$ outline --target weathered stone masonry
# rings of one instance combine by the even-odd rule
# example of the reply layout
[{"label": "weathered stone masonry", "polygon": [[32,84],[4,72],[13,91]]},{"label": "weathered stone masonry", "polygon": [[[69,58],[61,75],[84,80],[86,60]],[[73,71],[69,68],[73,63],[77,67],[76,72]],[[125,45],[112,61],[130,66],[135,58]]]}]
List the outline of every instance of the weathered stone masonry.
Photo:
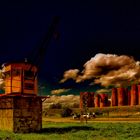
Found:
[{"label": "weathered stone masonry", "polygon": [[42,102],[41,97],[35,96],[36,97],[29,96],[31,97],[13,96],[3,96],[5,97],[0,97],[0,129],[3,130],[7,130],[15,132],[20,132],[24,133],[29,132],[33,132],[41,130],[42,126]]}]

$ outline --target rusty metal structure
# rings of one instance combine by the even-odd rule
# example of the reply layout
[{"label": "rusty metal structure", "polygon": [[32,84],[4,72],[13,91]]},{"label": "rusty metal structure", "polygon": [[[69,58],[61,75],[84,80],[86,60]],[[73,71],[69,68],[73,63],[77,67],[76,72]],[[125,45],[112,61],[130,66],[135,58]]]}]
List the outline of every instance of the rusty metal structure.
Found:
[{"label": "rusty metal structure", "polygon": [[91,98],[91,102],[90,100],[91,104],[91,107],[94,107],[95,106],[94,101],[94,97],[95,93],[94,92],[90,92]]},{"label": "rusty metal structure", "polygon": [[95,107],[100,107],[100,97],[98,93],[95,97],[94,103],[95,105]]},{"label": "rusty metal structure", "polygon": [[125,89],[123,87],[119,87],[118,89],[117,87],[118,99],[118,106],[124,106],[125,104],[125,99],[126,101],[125,96]]},{"label": "rusty metal structure", "polygon": [[138,91],[138,105],[140,105],[140,85],[137,85]]},{"label": "rusty metal structure", "polygon": [[111,106],[118,106],[118,97],[117,88],[112,88],[111,101]]},{"label": "rusty metal structure", "polygon": [[128,105],[128,92],[129,92],[128,88],[125,88],[125,98],[124,96],[125,100],[125,105]]},{"label": "rusty metal structure", "polygon": [[79,107],[82,108],[83,108],[83,99],[82,101],[83,97],[83,92],[80,92],[80,102]]},{"label": "rusty metal structure", "polygon": [[80,92],[80,108],[83,108],[83,98],[86,97],[87,101],[86,100],[87,104],[86,102],[87,107],[94,107],[94,92]]},{"label": "rusty metal structure", "polygon": [[131,106],[139,104],[138,103],[138,93],[137,84],[136,86],[135,84],[131,86]]},{"label": "rusty metal structure", "polygon": [[84,96],[88,97],[87,98],[87,107],[92,107],[91,102],[92,97],[90,93],[91,92],[84,92]]},{"label": "rusty metal structure", "polygon": [[[94,92],[81,92],[80,95],[81,98],[83,95],[88,96],[87,105],[89,107],[100,107],[100,108],[108,106],[123,106],[127,105],[129,106],[140,105],[140,85],[133,84],[132,86],[131,84],[131,88],[129,91],[129,87],[127,88],[120,87],[116,88],[112,88],[111,97],[111,99],[108,99],[108,94],[103,93],[99,94],[95,94]],[[80,109],[81,107],[82,109],[82,102],[80,97]]]},{"label": "rusty metal structure", "polygon": [[99,93],[100,99],[100,107],[107,107],[108,105],[108,95],[103,93],[101,93],[100,95]]},{"label": "rusty metal structure", "polygon": [[131,105],[131,91],[129,91],[127,92],[128,96],[128,105]]}]

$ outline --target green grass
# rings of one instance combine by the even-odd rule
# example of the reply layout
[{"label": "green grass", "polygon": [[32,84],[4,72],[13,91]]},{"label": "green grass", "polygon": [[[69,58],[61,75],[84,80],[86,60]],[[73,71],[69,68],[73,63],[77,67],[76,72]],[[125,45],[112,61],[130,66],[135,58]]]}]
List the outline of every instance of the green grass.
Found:
[{"label": "green grass", "polygon": [[39,133],[21,134],[17,134],[10,132],[4,131],[0,131],[0,140],[9,140],[53,140],[140,140],[140,131],[139,133],[140,127],[140,123],[87,123],[89,124],[81,123],[50,123],[44,122],[42,131]]}]

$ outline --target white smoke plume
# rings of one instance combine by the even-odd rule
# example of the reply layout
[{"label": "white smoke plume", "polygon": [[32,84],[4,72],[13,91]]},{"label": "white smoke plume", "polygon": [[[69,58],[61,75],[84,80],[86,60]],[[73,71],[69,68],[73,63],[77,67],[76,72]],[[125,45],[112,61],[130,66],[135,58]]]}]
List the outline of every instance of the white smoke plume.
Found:
[{"label": "white smoke plume", "polygon": [[64,93],[69,91],[71,89],[66,89],[62,88],[64,89],[56,89],[51,91],[51,94],[59,94]]},{"label": "white smoke plume", "polygon": [[140,82],[140,63],[139,61],[135,61],[134,58],[126,55],[120,55],[110,54],[106,54],[98,53],[100,54],[96,54],[95,56],[85,63],[83,67],[84,67],[83,71],[80,73],[78,69],[75,70],[77,70],[77,74],[76,72],[73,79],[69,73],[69,71],[73,71],[72,69],[65,72],[63,77],[64,77],[61,81],[65,82],[67,80],[71,78],[77,82],[77,83],[80,82],[87,80],[93,80],[93,83],[96,84],[101,84],[101,85],[106,87],[111,85],[116,86],[128,85],[131,82],[136,82],[136,83]]}]

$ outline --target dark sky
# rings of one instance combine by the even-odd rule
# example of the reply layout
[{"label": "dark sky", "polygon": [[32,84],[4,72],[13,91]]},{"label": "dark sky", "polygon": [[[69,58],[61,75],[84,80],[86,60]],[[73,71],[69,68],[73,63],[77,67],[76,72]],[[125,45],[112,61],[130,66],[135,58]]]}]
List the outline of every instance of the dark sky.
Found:
[{"label": "dark sky", "polygon": [[50,43],[46,52],[45,61],[44,61],[40,71],[39,78],[41,81],[45,80],[44,85],[47,85],[47,87],[53,89],[60,87],[72,88],[72,86],[76,88],[82,86],[82,84],[76,85],[71,81],[67,83],[60,85],[58,83],[59,80],[61,80],[64,71],[73,68],[77,68],[82,70],[83,64],[97,53],[111,53],[120,55],[124,54],[132,56],[137,60],[140,60],[140,54],[139,56],[140,48],[140,9],[138,4],[133,2],[125,1],[127,2],[117,1],[118,2],[110,1],[102,1],[98,0],[92,1],[82,1],[78,0],[73,1],[52,0],[44,2],[38,1],[23,1],[25,2],[18,1],[0,2],[0,63],[8,62],[14,60],[20,60],[30,56],[31,52],[37,47],[40,47],[40,43],[47,31],[51,22],[53,17],[57,15],[61,17],[60,23],[58,27],[58,31],[60,34],[59,40],[52,39]]}]

